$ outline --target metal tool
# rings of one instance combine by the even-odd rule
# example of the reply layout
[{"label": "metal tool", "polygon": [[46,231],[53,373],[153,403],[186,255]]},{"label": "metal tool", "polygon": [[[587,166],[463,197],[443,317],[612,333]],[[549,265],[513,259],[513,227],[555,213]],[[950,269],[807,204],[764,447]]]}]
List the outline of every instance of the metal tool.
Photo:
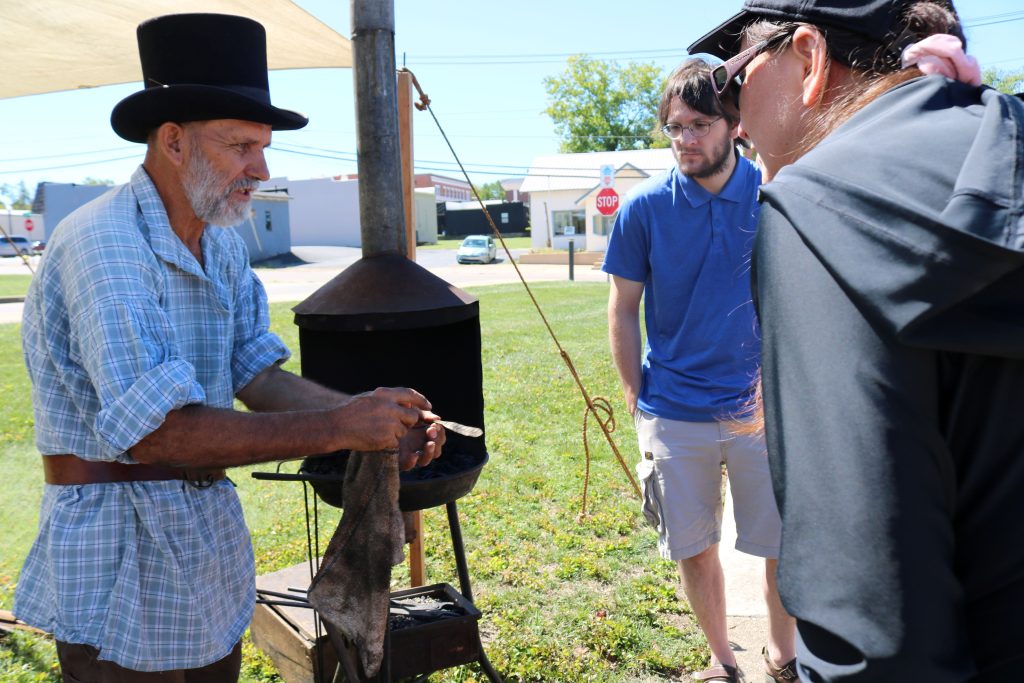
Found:
[{"label": "metal tool", "polygon": [[[461,435],[472,437],[481,437],[483,434],[483,430],[479,428],[464,425],[455,422],[444,420],[437,420],[433,422],[441,425],[446,429]],[[428,426],[430,424],[425,422],[424,426]]]}]

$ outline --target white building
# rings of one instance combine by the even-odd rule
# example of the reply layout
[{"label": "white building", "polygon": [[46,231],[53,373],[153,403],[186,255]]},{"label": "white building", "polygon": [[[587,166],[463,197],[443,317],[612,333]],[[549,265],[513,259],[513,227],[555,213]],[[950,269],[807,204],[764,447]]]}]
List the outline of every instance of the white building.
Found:
[{"label": "white building", "polygon": [[574,240],[574,250],[605,251],[614,216],[604,216],[597,209],[597,195],[602,186],[601,169],[610,166],[612,187],[621,199],[635,186],[645,179],[672,167],[675,162],[670,148],[550,155],[536,157],[519,191],[530,195],[530,219],[533,249],[567,249],[569,240]]},{"label": "white building", "polygon": [[17,209],[12,210],[0,209],[0,225],[5,233],[11,236],[24,236],[30,241],[40,240],[44,241],[48,238],[45,227],[45,220],[43,214]]},{"label": "white building", "polygon": [[[29,214],[21,211],[7,212],[0,211],[0,220],[5,230],[14,235],[22,235],[31,240],[47,241],[63,219],[82,206],[112,190],[114,186],[43,182],[38,185],[33,205],[37,213]],[[284,193],[255,192],[253,196],[249,214],[245,220],[233,227],[245,241],[251,262],[263,261],[289,252],[291,246],[288,198]]]},{"label": "white building", "polygon": [[[359,209],[359,182],[355,178],[329,178],[290,180],[286,178],[273,178],[262,185],[261,190],[274,189],[286,191],[291,200],[290,211],[291,242],[293,246],[338,246],[361,247],[361,235]],[[416,189],[416,240],[418,244],[437,242],[437,213],[433,188]]]}]

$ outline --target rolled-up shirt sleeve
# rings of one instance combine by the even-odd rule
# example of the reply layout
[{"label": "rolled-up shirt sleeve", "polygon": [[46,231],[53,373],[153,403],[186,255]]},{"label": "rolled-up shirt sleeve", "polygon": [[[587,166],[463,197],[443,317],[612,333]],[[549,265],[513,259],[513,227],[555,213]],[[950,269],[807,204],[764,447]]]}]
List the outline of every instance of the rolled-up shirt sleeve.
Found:
[{"label": "rolled-up shirt sleeve", "polygon": [[119,299],[108,298],[82,311],[71,327],[80,333],[81,362],[93,381],[101,406],[93,426],[104,455],[112,458],[128,450],[160,426],[169,412],[187,405],[205,403],[205,392],[197,379],[194,367],[177,353],[167,316],[147,297],[127,296]]},{"label": "rolled-up shirt sleeve", "polygon": [[240,278],[236,293],[234,326],[235,330],[235,341],[231,362],[231,372],[233,388],[236,393],[248,385],[257,374],[274,364],[283,364],[290,356],[289,350],[277,335],[269,331],[270,320],[267,296],[263,285],[253,271],[247,268],[247,274]]},{"label": "rolled-up shirt sleeve", "polygon": [[75,454],[82,458],[132,462],[127,451],[163,423],[169,412],[186,405],[206,403],[206,393],[193,364],[177,346],[175,328],[163,304],[167,297],[166,278],[160,262],[134,232],[82,232],[73,247],[74,258],[64,258],[60,284],[61,297],[67,308],[68,323],[64,385],[79,388],[71,392],[96,444]]}]

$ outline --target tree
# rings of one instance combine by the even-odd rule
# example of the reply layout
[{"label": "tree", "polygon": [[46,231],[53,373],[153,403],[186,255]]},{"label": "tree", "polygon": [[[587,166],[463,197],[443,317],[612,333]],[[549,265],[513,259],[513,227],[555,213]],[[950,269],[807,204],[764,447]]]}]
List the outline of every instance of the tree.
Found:
[{"label": "tree", "polygon": [[[10,184],[0,185],[0,196],[10,200],[12,210],[30,210],[32,205],[32,197],[28,191],[24,181],[20,181],[17,186]],[[0,202],[0,206],[7,208],[7,202]]]},{"label": "tree", "polygon": [[1014,70],[1001,70],[994,68],[987,68],[983,70],[982,77],[984,83],[1002,92],[1009,94],[1013,94],[1024,92],[1024,69]]},{"label": "tree", "polygon": [[102,179],[91,177],[87,177],[80,183],[83,185],[96,186],[101,185],[106,186],[110,186],[114,185],[114,181],[107,179]]},{"label": "tree", "polygon": [[561,76],[544,78],[544,85],[549,98],[549,105],[544,111],[553,121],[561,139],[561,152],[612,151],[626,149],[641,149],[667,146],[668,142],[655,133],[658,106],[664,82],[663,73],[653,64],[630,63],[622,67],[615,62],[591,59],[583,55],[574,55],[567,60],[567,67]]},{"label": "tree", "polygon": [[476,188],[477,192],[482,200],[495,199],[505,199],[505,192],[501,185],[500,181],[492,181]]}]

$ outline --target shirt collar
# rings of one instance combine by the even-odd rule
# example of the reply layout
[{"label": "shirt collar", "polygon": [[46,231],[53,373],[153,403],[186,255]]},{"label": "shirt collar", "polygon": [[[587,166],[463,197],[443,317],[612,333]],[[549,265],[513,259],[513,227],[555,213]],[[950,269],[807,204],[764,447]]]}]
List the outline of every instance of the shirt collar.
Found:
[{"label": "shirt collar", "polygon": [[679,170],[678,166],[673,166],[673,172],[683,193],[692,208],[704,205],[714,199],[724,200],[736,203],[745,202],[747,189],[743,179],[744,171],[741,157],[735,149],[736,163],[730,178],[722,189],[717,195],[708,191],[694,179],[686,176]]},{"label": "shirt collar", "polygon": [[155,254],[163,260],[199,277],[205,278],[206,276],[198,262],[172,230],[164,205],[154,184],[144,167],[140,165],[132,175],[130,182],[133,191],[138,201],[144,224],[149,236],[149,241]]}]

